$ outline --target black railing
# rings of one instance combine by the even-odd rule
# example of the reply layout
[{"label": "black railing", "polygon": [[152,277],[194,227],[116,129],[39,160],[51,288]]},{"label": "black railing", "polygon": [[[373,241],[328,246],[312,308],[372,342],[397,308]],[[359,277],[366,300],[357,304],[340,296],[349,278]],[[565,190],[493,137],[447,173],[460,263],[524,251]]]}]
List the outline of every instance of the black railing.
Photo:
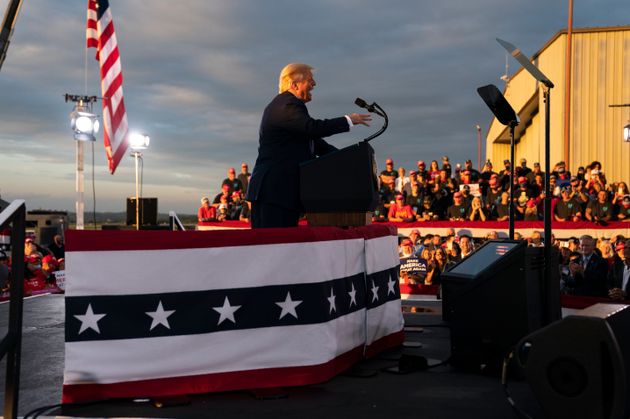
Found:
[{"label": "black railing", "polygon": [[9,310],[9,323],[7,333],[0,342],[0,361],[7,354],[5,390],[4,418],[17,419],[19,394],[21,351],[23,304],[24,258],[25,224],[26,208],[24,200],[14,200],[5,210],[0,213],[0,231],[10,227],[11,249],[10,299]]}]

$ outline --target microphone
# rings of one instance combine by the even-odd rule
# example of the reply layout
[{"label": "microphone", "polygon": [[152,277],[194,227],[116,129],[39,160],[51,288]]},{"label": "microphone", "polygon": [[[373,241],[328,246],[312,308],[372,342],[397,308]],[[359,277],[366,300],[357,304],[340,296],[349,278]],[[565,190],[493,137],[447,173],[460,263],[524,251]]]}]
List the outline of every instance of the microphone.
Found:
[{"label": "microphone", "polygon": [[364,139],[363,142],[368,142],[380,135],[387,129],[388,125],[388,119],[387,115],[383,109],[379,105],[375,103],[369,104],[361,98],[355,98],[355,104],[360,107],[366,109],[369,113],[374,113],[384,118],[385,121],[383,127],[379,131]]},{"label": "microphone", "polygon": [[370,112],[374,112],[375,111],[374,104],[370,105],[368,105],[366,101],[361,98],[356,98],[354,103],[358,106],[367,110]]}]

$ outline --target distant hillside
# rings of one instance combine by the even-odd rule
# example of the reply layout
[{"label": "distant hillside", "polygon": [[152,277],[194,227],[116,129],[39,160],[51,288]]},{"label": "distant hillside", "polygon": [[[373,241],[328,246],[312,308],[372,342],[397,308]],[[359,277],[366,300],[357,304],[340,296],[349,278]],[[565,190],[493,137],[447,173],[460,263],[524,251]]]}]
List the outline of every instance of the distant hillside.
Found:
[{"label": "distant hillside", "polygon": [[[126,212],[95,212],[96,224],[126,224]],[[177,214],[178,217],[183,224],[197,224],[197,216],[194,214]],[[94,213],[86,211],[84,214],[84,223],[93,223]],[[158,213],[158,223],[168,223],[168,213]],[[76,214],[73,212],[69,212],[68,215],[70,223],[76,223]]]}]

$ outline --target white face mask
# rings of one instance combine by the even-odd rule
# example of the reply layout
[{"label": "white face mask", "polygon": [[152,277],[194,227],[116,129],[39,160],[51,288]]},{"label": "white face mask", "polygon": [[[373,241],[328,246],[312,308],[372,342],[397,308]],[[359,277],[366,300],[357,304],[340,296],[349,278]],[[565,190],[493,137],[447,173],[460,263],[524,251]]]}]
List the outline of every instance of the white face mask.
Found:
[{"label": "white face mask", "polygon": [[405,258],[406,257],[413,255],[413,249],[409,250],[405,250],[403,247],[402,254]]}]

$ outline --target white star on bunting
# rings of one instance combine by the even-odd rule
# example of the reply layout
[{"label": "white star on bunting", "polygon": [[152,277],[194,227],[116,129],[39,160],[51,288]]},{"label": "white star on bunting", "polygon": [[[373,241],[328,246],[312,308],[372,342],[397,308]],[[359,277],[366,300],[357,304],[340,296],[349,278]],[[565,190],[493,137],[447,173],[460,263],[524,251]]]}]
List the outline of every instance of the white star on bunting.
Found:
[{"label": "white star on bunting", "polygon": [[356,298],[356,291],[354,287],[354,285],[353,283],[351,284],[352,288],[350,292],[348,292],[351,299],[350,304],[350,308],[353,304],[356,305],[357,305]]},{"label": "white star on bunting", "polygon": [[336,311],[336,306],[335,301],[336,297],[333,293],[333,289],[331,288],[330,296],[328,297],[327,298],[328,301],[330,305],[329,312],[330,315],[333,312],[331,311]]},{"label": "white star on bunting", "polygon": [[217,325],[219,325],[225,320],[229,320],[233,323],[235,323],[235,319],[234,314],[241,306],[232,306],[229,301],[228,297],[226,296],[222,307],[213,307],[211,308],[220,314],[220,316]]},{"label": "white star on bunting", "polygon": [[170,330],[170,326],[168,322],[168,317],[173,314],[176,310],[164,310],[160,300],[157,308],[155,312],[144,312],[152,318],[152,323],[150,329],[151,330],[160,324],[164,326]]},{"label": "white star on bunting", "polygon": [[388,286],[388,294],[389,296],[390,292],[395,295],[395,290],[394,288],[396,281],[395,282],[391,276],[390,275],[390,279],[387,284]]},{"label": "white star on bunting", "polygon": [[290,314],[297,319],[298,317],[296,311],[296,307],[302,303],[302,300],[298,300],[294,301],[291,299],[290,292],[288,292],[284,302],[276,302],[275,304],[282,308],[282,310],[279,319],[282,319],[285,315]]},{"label": "white star on bunting", "polygon": [[379,287],[374,285],[376,284],[374,282],[372,279],[372,286],[371,290],[373,294],[372,302],[377,301],[378,301],[378,291]]},{"label": "white star on bunting", "polygon": [[79,332],[80,335],[83,332],[88,329],[92,329],[100,334],[100,331],[98,325],[99,320],[106,316],[106,314],[94,314],[92,308],[90,303],[84,315],[75,315],[73,316],[82,322]]}]

